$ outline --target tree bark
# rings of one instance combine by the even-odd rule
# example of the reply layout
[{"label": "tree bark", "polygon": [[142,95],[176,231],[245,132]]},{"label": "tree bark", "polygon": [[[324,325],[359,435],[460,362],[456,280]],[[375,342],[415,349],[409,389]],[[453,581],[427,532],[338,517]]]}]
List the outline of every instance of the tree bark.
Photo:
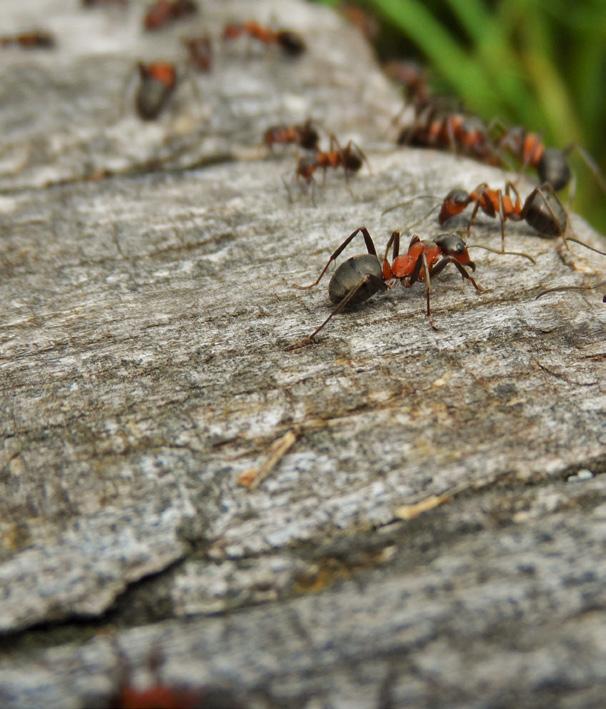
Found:
[{"label": "tree bark", "polygon": [[[604,257],[536,235],[526,224],[507,224],[507,247],[537,260],[473,250],[481,295],[449,268],[431,282],[435,331],[428,325],[422,284],[390,290],[333,319],[312,346],[289,350],[331,313],[324,282],[307,292],[293,286],[314,281],[331,253],[356,227],[367,225],[381,253],[392,229],[413,229],[428,240],[442,231],[423,199],[383,215],[390,204],[424,194],[442,196],[455,186],[503,185],[505,173],[451,154],[394,147],[399,99],[356,31],[327,9],[294,0],[206,2],[197,17],[152,34],[141,31],[143,6],[87,10],[60,0],[4,1],[5,30],[21,31],[45,21],[58,38],[55,52],[4,50],[0,111],[1,430],[0,473],[0,701],[3,707],[105,706],[117,690],[125,661],[141,684],[152,681],[145,664],[154,648],[162,652],[161,681],[177,686],[225,685],[249,706],[364,707],[435,706],[601,706],[606,688],[606,546],[605,307],[598,291],[559,291],[535,299],[543,289],[603,281]],[[363,149],[370,165],[347,181],[339,170],[319,179],[313,196],[293,180],[297,152],[278,145],[272,155],[259,143],[271,124],[301,122],[310,116],[344,143],[351,139]],[[187,71],[179,37],[204,30],[217,38],[225,22],[253,17],[301,32],[309,49],[299,60],[286,59],[277,48],[216,41],[213,72],[200,76]],[[133,112],[137,60],[176,60],[181,81],[165,112],[154,122],[142,123]],[[481,217],[468,243],[500,246],[499,222]],[[579,217],[570,215],[575,235],[597,247],[604,244]],[[342,257],[365,251],[359,236]]]}]

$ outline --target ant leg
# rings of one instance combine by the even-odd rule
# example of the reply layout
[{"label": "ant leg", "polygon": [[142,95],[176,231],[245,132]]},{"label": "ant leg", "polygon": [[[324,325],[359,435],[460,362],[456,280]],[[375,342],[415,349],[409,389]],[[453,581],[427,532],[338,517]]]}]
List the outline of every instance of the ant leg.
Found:
[{"label": "ant leg", "polygon": [[475,288],[477,292],[485,292],[484,288],[477,284],[475,280],[467,271],[462,264],[457,261],[453,256],[445,256],[436,264],[435,264],[431,270],[431,275],[437,275],[451,262],[459,271],[463,278],[469,280]]},{"label": "ant leg", "polygon": [[305,286],[293,285],[300,290],[307,290],[312,288],[319,284],[320,281],[328,269],[330,265],[343,251],[356,236],[361,233],[364,239],[367,251],[370,255],[378,256],[372,239],[366,227],[359,227],[346,238],[332,254],[316,281],[309,285]]},{"label": "ant leg", "polygon": [[480,202],[476,201],[467,227],[466,234],[467,238],[471,237],[470,236],[472,226],[476,218],[478,211],[480,207]]},{"label": "ant leg", "polygon": [[433,322],[431,318],[430,300],[431,288],[431,272],[428,266],[427,258],[424,252],[421,257],[425,276],[426,304],[426,314],[428,318],[429,322],[431,326],[434,330],[438,330],[437,326]]},{"label": "ant leg", "polygon": [[383,273],[385,280],[393,278],[393,274],[388,259],[389,248],[393,246],[392,253],[392,262],[396,259],[399,253],[400,239],[400,231],[393,231],[387,243],[383,260]]},{"label": "ant leg", "polygon": [[281,178],[284,186],[287,192],[289,204],[293,202],[292,193],[290,188],[285,178],[285,175],[282,175]]},{"label": "ant leg", "polygon": [[508,197],[512,191],[516,198],[516,202],[521,204],[521,200],[519,192],[516,187],[516,183],[508,179],[505,184],[505,193]]},{"label": "ant leg", "polygon": [[311,200],[314,207],[317,207],[317,203],[315,198],[316,190],[316,182],[312,175],[309,181],[311,184]]},{"label": "ant leg", "polygon": [[298,349],[313,343],[315,337],[328,323],[333,317],[344,309],[354,298],[360,289],[370,283],[374,283],[383,285],[383,280],[367,273],[360,281],[357,286],[344,297],[325,320],[310,335],[298,341],[287,347],[287,351]]},{"label": "ant leg", "polygon": [[366,155],[359,146],[354,141],[350,140],[346,146],[345,151],[353,149],[358,155],[368,168],[369,174],[373,174],[371,167]]},{"label": "ant leg", "polygon": [[505,224],[506,216],[503,197],[501,190],[497,190],[498,198],[498,214],[500,222],[501,240],[501,253],[504,253],[505,249],[504,247],[505,239]]}]

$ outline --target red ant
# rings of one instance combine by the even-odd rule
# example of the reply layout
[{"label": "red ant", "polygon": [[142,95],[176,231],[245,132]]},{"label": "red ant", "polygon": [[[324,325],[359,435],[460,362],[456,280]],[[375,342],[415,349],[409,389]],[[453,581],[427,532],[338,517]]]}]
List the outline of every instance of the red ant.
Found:
[{"label": "red ant", "polygon": [[318,169],[322,169],[325,173],[328,168],[337,169],[342,166],[347,180],[350,174],[358,172],[364,162],[368,163],[366,156],[358,146],[351,140],[342,148],[335,136],[331,134],[328,152],[319,150],[312,156],[300,158],[296,170],[296,179],[302,178],[308,183],[312,182],[314,172]]},{"label": "red ant", "polygon": [[[312,155],[299,158],[295,172],[295,180],[303,180],[307,185],[312,184],[312,200],[315,204],[314,195],[315,182],[314,173],[319,169],[323,169],[324,178],[329,168],[336,169],[343,166],[346,182],[350,175],[359,171],[364,161],[368,166],[368,160],[360,148],[351,139],[343,148],[335,136],[331,134],[330,138],[329,151],[318,150]],[[286,187],[290,195],[289,189],[285,182]]]},{"label": "red ant", "polygon": [[0,37],[0,46],[4,47],[11,46],[19,47],[25,49],[49,49],[55,47],[55,39],[50,33],[43,31],[34,31],[15,35],[11,35]]},{"label": "red ant", "polygon": [[264,134],[264,142],[268,147],[272,148],[274,144],[295,144],[307,150],[313,150],[317,149],[319,139],[319,135],[312,122],[311,119],[307,119],[303,124],[286,126],[287,125],[278,125],[269,127]]},{"label": "red ant", "polygon": [[146,121],[156,119],[163,110],[177,86],[177,73],[174,64],[161,61],[157,61],[146,64],[142,62],[138,62],[138,69],[141,81],[135,96],[135,104],[138,115],[141,119]]},{"label": "red ant", "polygon": [[514,126],[506,130],[498,142],[498,148],[507,151],[520,161],[524,167],[528,166],[536,169],[541,183],[551,185],[554,190],[558,191],[566,187],[571,180],[572,173],[566,158],[573,150],[577,150],[599,184],[602,190],[606,192],[606,184],[597,165],[586,151],[580,146],[572,144],[563,149],[545,147],[540,135],[529,131],[519,126]]},{"label": "red ant", "polygon": [[[302,289],[310,289],[318,284],[332,263],[358,234],[362,234],[367,250],[366,254],[353,256],[339,266],[332,276],[329,285],[329,298],[337,306],[318,328],[312,334],[287,348],[292,350],[312,343],[315,337],[337,313],[348,307],[363,303],[378,292],[391,287],[390,281],[399,281],[406,289],[418,281],[425,283],[427,317],[432,328],[437,329],[432,320],[430,304],[431,278],[439,274],[451,262],[465,279],[469,280],[478,292],[484,291],[468,272],[466,266],[475,272],[475,265],[471,260],[465,243],[458,234],[445,234],[433,241],[422,241],[417,234],[412,237],[406,254],[399,256],[400,231],[393,231],[388,242],[382,264],[377,254],[372,238],[365,227],[360,227],[350,234],[332,254],[316,281],[307,286],[296,286]],[[391,246],[392,250],[391,264],[387,257]]]},{"label": "red ant", "polygon": [[306,48],[305,42],[297,33],[287,30],[273,30],[262,25],[255,21],[250,20],[243,23],[232,23],[225,26],[223,32],[223,39],[226,41],[231,41],[240,37],[246,35],[266,45],[277,45],[287,54],[294,57],[298,56],[304,52]]},{"label": "red ant", "polygon": [[182,41],[189,54],[189,62],[199,71],[205,73],[211,71],[213,56],[211,39],[206,35],[197,37],[183,38]]},{"label": "red ant", "polygon": [[563,237],[565,241],[573,241],[601,254],[602,252],[572,237],[566,237],[569,226],[568,215],[549,182],[533,189],[523,204],[515,184],[507,180],[504,191],[490,188],[486,183],[479,184],[471,193],[459,188],[451,190],[443,201],[438,221],[442,225],[451,218],[463,212],[469,204],[474,203],[474,208],[467,229],[468,235],[479,209],[492,218],[499,217],[501,230],[501,251],[504,252],[504,224],[507,219],[514,221],[525,221],[539,233],[546,236]]},{"label": "red ant", "polygon": [[156,0],[148,9],[144,18],[144,26],[147,31],[155,31],[185,16],[197,13],[197,4],[192,0]]},{"label": "red ant", "polygon": [[425,147],[442,149],[447,148],[454,150],[460,149],[465,154],[487,164],[500,165],[502,161],[496,152],[489,138],[487,126],[478,118],[458,112],[439,113],[435,99],[430,99],[426,104],[417,106],[415,119],[412,124],[402,129],[397,140],[398,145],[407,144],[419,147]]},{"label": "red ant", "polygon": [[162,683],[159,678],[159,669],[163,661],[162,653],[157,649],[151,653],[148,659],[149,669],[155,680],[153,685],[145,689],[138,689],[130,684],[131,671],[128,664],[121,651],[118,651],[125,667],[119,689],[115,695],[111,698],[108,706],[112,709],[198,709],[204,707],[208,709],[244,709],[244,706],[231,690],[217,685],[205,685],[199,688],[175,687]]}]

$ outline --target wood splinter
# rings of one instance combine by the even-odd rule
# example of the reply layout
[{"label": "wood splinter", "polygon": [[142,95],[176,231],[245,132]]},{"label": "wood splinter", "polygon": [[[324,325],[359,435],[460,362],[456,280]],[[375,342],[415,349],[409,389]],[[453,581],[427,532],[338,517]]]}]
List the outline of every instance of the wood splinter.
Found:
[{"label": "wood splinter", "polygon": [[275,441],[270,448],[270,453],[268,458],[264,464],[258,467],[245,470],[239,476],[237,480],[238,484],[250,490],[256,489],[269,475],[276,466],[297,440],[298,433],[291,429],[283,436]]}]

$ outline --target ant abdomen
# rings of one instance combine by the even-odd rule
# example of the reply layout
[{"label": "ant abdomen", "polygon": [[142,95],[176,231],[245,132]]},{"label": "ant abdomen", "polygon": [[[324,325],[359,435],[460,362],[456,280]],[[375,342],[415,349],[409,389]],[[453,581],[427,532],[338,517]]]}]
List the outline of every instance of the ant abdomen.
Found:
[{"label": "ant abdomen", "polygon": [[331,301],[336,304],[340,302],[359,285],[363,278],[368,277],[367,282],[362,285],[347,305],[354,306],[367,300],[380,290],[385,290],[386,287],[382,279],[382,269],[376,255],[365,254],[352,257],[340,264],[330,280],[329,287],[329,296]]},{"label": "ant abdomen", "polygon": [[545,185],[544,187],[535,189],[527,199],[522,212],[522,218],[539,233],[548,236],[560,236],[565,233],[568,221],[567,213],[557,196]]}]

